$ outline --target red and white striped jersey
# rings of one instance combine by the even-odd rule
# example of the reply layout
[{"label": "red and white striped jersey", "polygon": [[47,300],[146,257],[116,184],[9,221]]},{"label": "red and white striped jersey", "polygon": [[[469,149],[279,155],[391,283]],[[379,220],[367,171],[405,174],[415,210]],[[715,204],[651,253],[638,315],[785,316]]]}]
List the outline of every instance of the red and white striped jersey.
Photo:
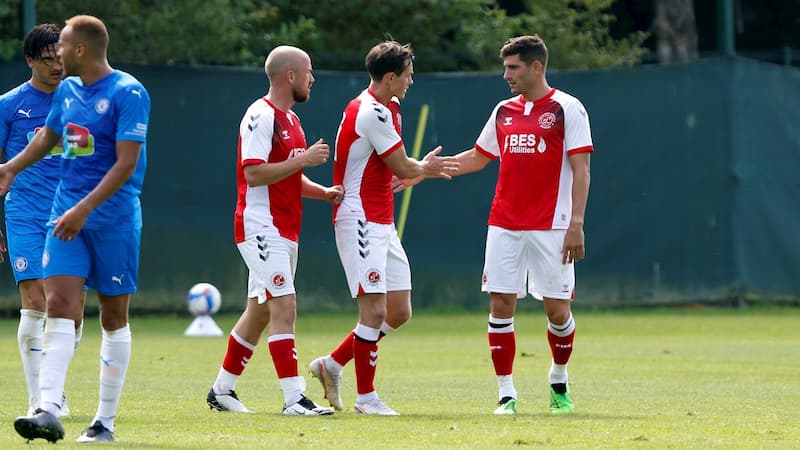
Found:
[{"label": "red and white striped jersey", "polygon": [[367,89],[349,103],[344,112],[337,134],[334,159],[334,185],[341,184],[344,189],[344,198],[340,204],[334,206],[334,221],[347,218],[354,218],[382,224],[394,224],[394,199],[391,187],[392,171],[382,160],[402,146],[399,99],[393,96],[388,106],[383,104]]},{"label": "red and white striped jersey", "polygon": [[499,173],[494,198],[489,217],[489,224],[512,230],[543,230],[568,228],[571,218],[573,173],[567,157],[576,153],[593,151],[589,121],[586,110],[579,100],[564,92],[553,88],[546,96],[531,103],[520,96],[501,101],[494,109],[475,144],[476,150],[493,159],[500,159]]},{"label": "red and white striped jersey", "polygon": [[306,140],[298,117],[293,111],[283,112],[263,97],[250,105],[240,123],[238,146],[237,179],[237,200],[234,223],[235,241],[239,243],[256,234],[262,233],[271,228],[276,230],[283,238],[298,242],[302,213],[301,189],[302,185],[302,169],[280,181],[269,185],[251,187],[247,185],[244,176],[244,167],[251,164],[276,163],[287,160],[305,152],[306,148]]}]

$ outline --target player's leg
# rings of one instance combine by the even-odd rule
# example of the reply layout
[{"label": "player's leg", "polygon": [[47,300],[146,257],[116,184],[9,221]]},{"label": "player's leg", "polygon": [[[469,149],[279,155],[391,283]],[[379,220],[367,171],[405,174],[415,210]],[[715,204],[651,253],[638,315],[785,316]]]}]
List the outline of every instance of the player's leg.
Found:
[{"label": "player's leg", "polygon": [[487,332],[491,357],[498,385],[498,405],[494,414],[507,415],[516,415],[516,403],[518,396],[513,380],[513,367],[516,350],[516,340],[514,328],[514,318],[517,300],[517,294],[507,294],[492,292],[490,296],[490,312]]},{"label": "player's leg", "polygon": [[533,255],[530,262],[529,291],[538,298],[542,298],[548,321],[547,328],[547,337],[551,349],[552,361],[548,377],[550,385],[550,409],[553,414],[573,413],[574,408],[569,389],[567,365],[572,352],[575,333],[575,322],[571,313],[571,303],[574,293],[575,283],[574,264],[562,264],[561,249],[563,245],[565,230],[549,230],[527,232]]},{"label": "player's leg", "polygon": [[46,301],[42,265],[42,256],[46,234],[45,221],[36,221],[8,216],[6,218],[8,258],[19,290],[21,302],[20,319],[17,332],[18,344],[29,397],[28,416],[39,406],[39,374],[44,330]]},{"label": "player's leg", "polygon": [[492,361],[498,385],[498,405],[494,412],[503,415],[516,415],[516,404],[518,397],[513,380],[513,367],[516,349],[516,339],[514,327],[514,321],[517,299],[524,290],[524,284],[527,271],[525,265],[527,251],[523,243],[522,232],[490,226],[487,233],[485,260],[482,284],[482,291],[490,294],[490,312],[487,332]]},{"label": "player's leg", "polygon": [[551,412],[557,414],[571,413],[575,410],[569,389],[567,365],[572,352],[575,330],[575,322],[570,310],[570,301],[545,297],[544,304],[548,319],[547,335],[552,357],[551,367],[548,376],[551,387]]},{"label": "player's leg", "polygon": [[43,279],[31,279],[18,282],[21,300],[20,319],[17,336],[19,349],[29,397],[28,416],[39,406],[39,379],[40,363],[43,341],[45,318],[45,295]]},{"label": "player's leg", "polygon": [[45,283],[47,319],[45,323],[39,379],[40,405],[31,416],[20,417],[15,420],[15,430],[26,439],[43,438],[53,442],[63,438],[64,434],[63,426],[57,417],[63,406],[63,393],[67,371],[75,350],[76,324],[82,320],[83,309],[82,294],[91,266],[91,254],[82,231],[75,240],[62,241],[52,236],[52,226],[48,226],[42,261]]},{"label": "player's leg", "polygon": [[77,442],[109,442],[114,440],[115,420],[130,361],[132,342],[131,330],[129,324],[129,309],[130,295],[137,291],[140,238],[140,228],[131,230],[83,230],[84,237],[90,244],[93,267],[86,284],[98,292],[102,338],[99,356],[100,361],[99,376],[99,399],[96,413],[90,425],[78,438]]},{"label": "player's leg", "polygon": [[359,321],[356,327],[353,343],[353,349],[357,391],[357,396],[355,404],[355,412],[360,414],[381,415],[398,415],[397,412],[385,405],[376,392],[374,382],[378,361],[378,342],[380,335],[380,328],[386,317],[386,305],[387,297],[385,293],[370,293],[361,295],[357,298],[359,306]]},{"label": "player's leg", "polygon": [[[297,415],[308,416],[333,414],[333,408],[319,406],[305,395],[305,380],[298,372],[298,357],[295,338],[296,304],[296,297],[294,293],[272,298],[267,302],[270,309],[270,316],[268,344],[270,353],[279,381],[284,396],[283,415]],[[287,279],[286,284],[293,286],[291,279]]]}]

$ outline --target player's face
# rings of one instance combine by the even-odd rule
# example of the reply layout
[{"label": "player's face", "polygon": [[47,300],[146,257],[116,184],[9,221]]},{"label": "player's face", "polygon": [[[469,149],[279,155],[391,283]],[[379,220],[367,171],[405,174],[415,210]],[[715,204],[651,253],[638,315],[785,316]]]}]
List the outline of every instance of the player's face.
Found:
[{"label": "player's face", "polygon": [[394,75],[390,82],[390,90],[392,95],[402,100],[406,95],[408,88],[413,84],[413,80],[412,76],[414,72],[413,69],[413,63],[409,63],[405,70],[399,75]]},{"label": "player's face", "polygon": [[35,80],[46,87],[53,88],[57,87],[61,80],[63,73],[63,68],[57,53],[56,45],[51,45],[43,50],[37,59],[26,58],[29,66],[32,71],[32,75]]},{"label": "player's face", "polygon": [[310,98],[311,87],[315,80],[312,71],[312,67],[309,59],[302,64],[300,69],[294,72],[295,76],[292,86],[292,90],[293,100],[297,103],[302,103],[308,101]]},{"label": "player's face", "polygon": [[537,67],[539,63],[535,61],[529,64],[527,64],[519,58],[518,54],[505,57],[503,61],[504,69],[504,73],[503,77],[508,83],[512,93],[517,94],[525,95],[530,92],[534,87],[537,76]]},{"label": "player's face", "polygon": [[72,29],[72,27],[68,25],[61,30],[59,41],[58,55],[63,66],[63,71],[65,76],[79,75],[78,70],[78,53],[80,44],[76,43]]}]

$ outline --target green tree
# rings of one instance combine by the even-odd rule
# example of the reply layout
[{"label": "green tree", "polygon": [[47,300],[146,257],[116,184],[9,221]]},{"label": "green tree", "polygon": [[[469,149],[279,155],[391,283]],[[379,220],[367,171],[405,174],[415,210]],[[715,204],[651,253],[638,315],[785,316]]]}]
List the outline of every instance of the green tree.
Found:
[{"label": "green tree", "polygon": [[[613,0],[522,0],[521,12],[510,17],[495,0],[348,0],[116,0],[37,0],[38,21],[62,24],[64,19],[79,13],[93,14],[104,20],[111,35],[110,60],[154,64],[211,64],[260,66],[267,50],[281,44],[299,45],[312,53],[316,69],[363,70],[364,53],[374,44],[389,37],[412,44],[418,57],[416,67],[418,71],[495,70],[499,67],[498,49],[509,36],[537,33],[547,42],[552,54],[551,66],[565,70],[638,64],[644,51],[641,46],[644,36],[640,33],[617,39],[610,37],[609,28],[615,17],[607,11]],[[6,43],[0,49],[0,58],[8,58],[20,41]],[[0,25],[11,15],[10,8],[0,8]]]},{"label": "green tree", "polygon": [[21,1],[4,1],[0,3],[0,60],[9,60],[15,55],[22,53],[22,43],[20,26],[21,24]]}]

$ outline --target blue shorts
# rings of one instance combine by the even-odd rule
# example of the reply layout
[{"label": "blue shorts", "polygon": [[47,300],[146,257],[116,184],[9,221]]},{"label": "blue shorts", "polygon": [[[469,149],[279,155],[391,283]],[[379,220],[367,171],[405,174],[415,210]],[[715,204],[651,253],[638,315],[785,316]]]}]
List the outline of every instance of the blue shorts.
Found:
[{"label": "blue shorts", "polygon": [[26,280],[43,279],[42,258],[47,230],[47,219],[39,219],[10,217],[6,216],[8,257],[13,269],[14,278],[17,284]]},{"label": "blue shorts", "polygon": [[63,275],[86,278],[86,285],[101,294],[109,296],[136,293],[137,284],[141,229],[121,231],[111,230],[81,230],[73,241],[63,241],[51,235],[55,225],[51,223],[47,225],[47,234],[43,258],[44,277]]}]

